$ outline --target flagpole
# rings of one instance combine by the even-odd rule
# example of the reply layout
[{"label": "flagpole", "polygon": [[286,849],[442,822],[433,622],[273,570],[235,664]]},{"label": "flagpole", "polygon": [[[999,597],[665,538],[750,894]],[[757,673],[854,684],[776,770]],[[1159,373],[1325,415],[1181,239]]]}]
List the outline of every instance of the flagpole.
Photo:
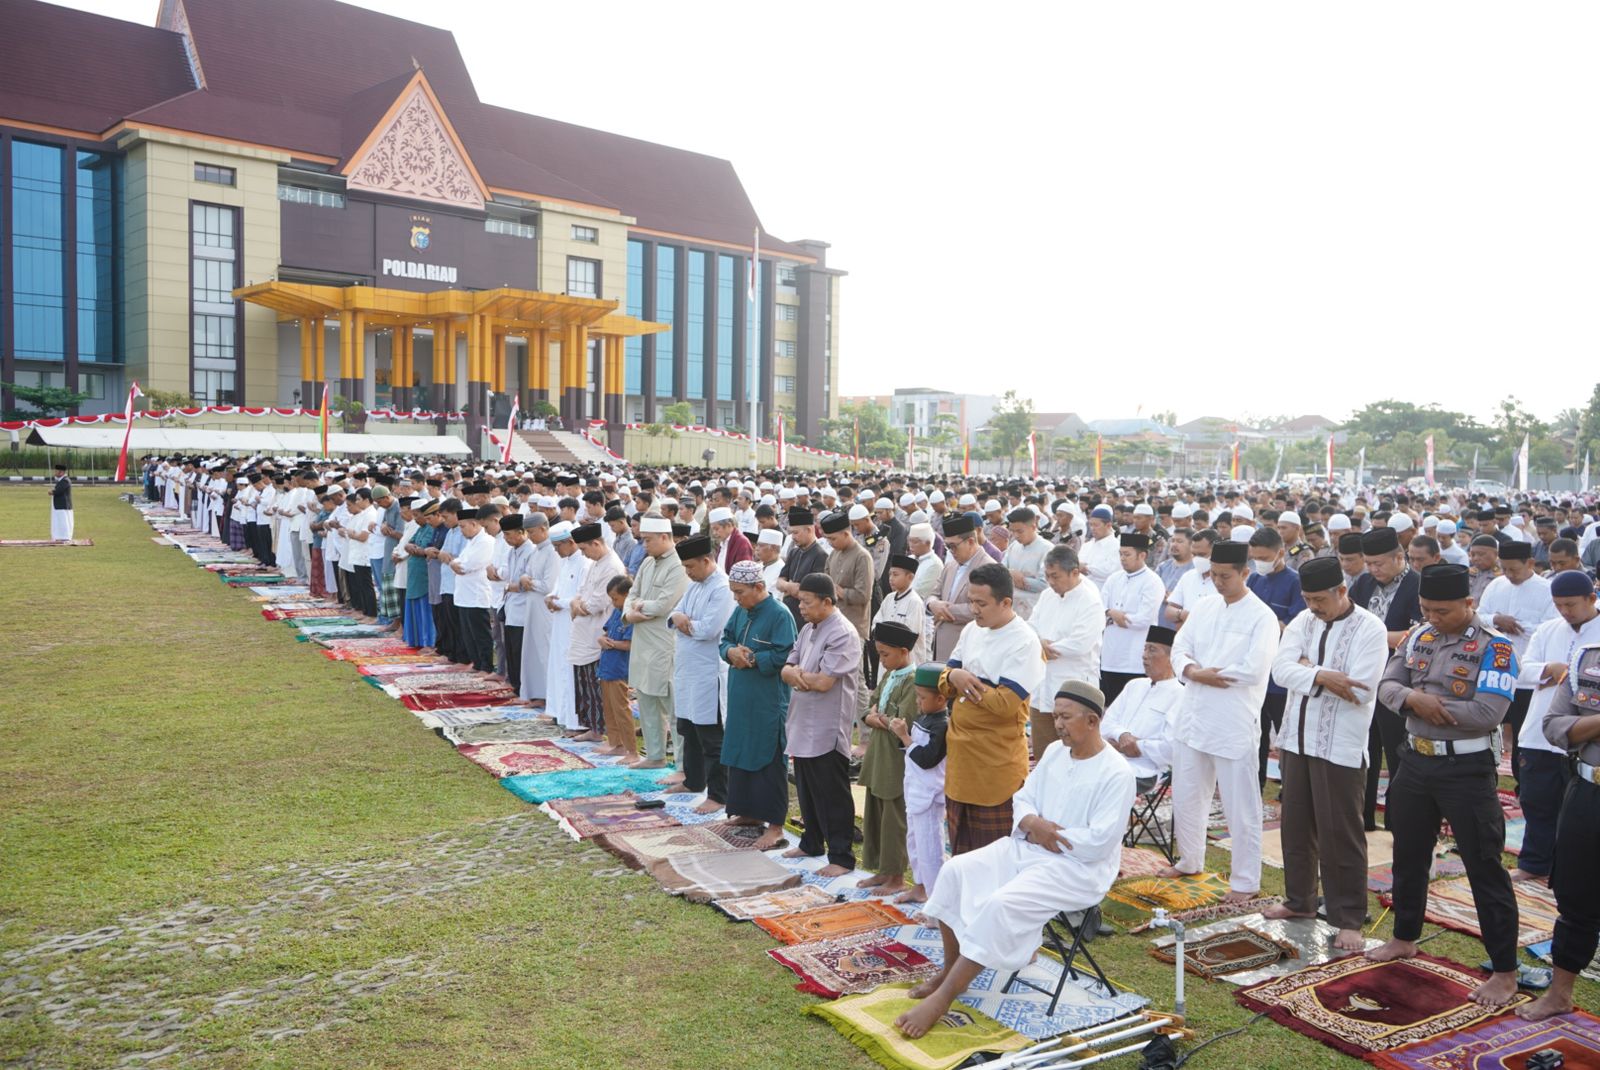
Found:
[{"label": "flagpole", "polygon": [[756,299],[760,273],[760,231],[757,227],[753,232],[752,256],[747,290],[748,302],[747,326],[748,330],[746,387],[749,410],[749,426],[750,462],[752,470],[759,469],[759,438],[761,430],[759,418],[759,370],[761,366],[757,344],[759,312]]}]

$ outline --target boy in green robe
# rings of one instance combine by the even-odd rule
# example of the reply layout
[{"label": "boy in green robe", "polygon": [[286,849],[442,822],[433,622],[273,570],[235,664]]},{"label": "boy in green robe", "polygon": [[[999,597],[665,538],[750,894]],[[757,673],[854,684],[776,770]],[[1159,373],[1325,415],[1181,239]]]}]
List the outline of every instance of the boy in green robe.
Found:
[{"label": "boy in green robe", "polygon": [[880,673],[862,722],[871,732],[858,779],[867,794],[863,825],[863,866],[875,874],[857,884],[877,895],[895,895],[906,888],[904,875],[908,862],[906,847],[907,826],[904,796],[905,750],[900,738],[891,728],[891,720],[916,720],[917,708],[912,652],[918,638],[916,631],[896,621],[881,621],[874,627],[871,636],[879,658]]}]

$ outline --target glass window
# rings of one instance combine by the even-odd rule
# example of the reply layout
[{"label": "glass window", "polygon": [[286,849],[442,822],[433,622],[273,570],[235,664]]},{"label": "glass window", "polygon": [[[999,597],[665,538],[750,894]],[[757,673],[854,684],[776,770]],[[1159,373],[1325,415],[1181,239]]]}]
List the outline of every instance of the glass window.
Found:
[{"label": "glass window", "polygon": [[574,257],[568,257],[567,295],[594,298],[599,296],[599,288],[600,265],[598,261]]},{"label": "glass window", "polygon": [[792,376],[776,376],[774,381],[776,393],[793,394],[795,390],[796,377]]},{"label": "glass window", "polygon": [[86,394],[91,399],[103,399],[105,395],[105,375],[98,373],[88,373],[79,375],[79,392]]},{"label": "glass window", "polygon": [[[645,246],[643,242],[631,240],[627,244],[627,288],[625,309],[628,315],[638,318],[644,318],[644,274]],[[642,388],[643,339],[637,336],[626,339],[624,349],[625,394],[641,394]]]},{"label": "glass window", "polygon": [[[668,324],[673,328],[677,328],[676,295],[676,278],[678,251],[674,246],[657,245],[656,253],[655,322]],[[674,329],[653,335],[655,350],[655,389],[658,397],[673,397]]]},{"label": "glass window", "polygon": [[778,276],[777,280],[778,286],[787,286],[792,287],[796,285],[796,269],[794,265],[786,264],[780,264],[777,269]]},{"label": "glass window", "polygon": [[780,303],[775,306],[775,316],[778,321],[796,321],[798,318],[798,306]]},{"label": "glass window", "polygon": [[308,205],[316,207],[345,208],[345,195],[339,192],[281,183],[277,187],[279,200],[284,202]]},{"label": "glass window", "polygon": [[237,274],[236,255],[237,210],[229,207],[196,203],[191,208],[191,262],[192,290],[191,371],[195,399],[202,404],[239,404],[235,386],[238,303],[231,295]]},{"label": "glass window", "polygon": [[76,161],[77,348],[80,361],[103,362],[119,360],[117,304],[120,298],[116,208],[120,175],[120,157],[78,151]]},{"label": "glass window", "polygon": [[530,240],[536,238],[536,231],[534,225],[504,219],[486,218],[484,222],[485,232],[506,235]]},{"label": "glass window", "polygon": [[12,141],[12,204],[13,262],[11,282],[14,302],[13,347],[17,359],[64,360],[64,309],[65,305],[63,165],[62,148],[22,141]]},{"label": "glass window", "polygon": [[797,353],[797,343],[792,340],[778,340],[775,344],[775,352],[779,357],[792,358],[796,357]]},{"label": "glass window", "polygon": [[718,297],[716,330],[717,336],[717,398],[724,401],[733,399],[733,377],[735,353],[734,339],[735,301],[745,299],[745,294],[737,281],[742,281],[744,260],[728,255],[719,255],[717,286]]},{"label": "glass window", "polygon": [[197,162],[194,166],[194,177],[196,181],[232,187],[236,185],[236,173],[234,168]]},{"label": "glass window", "polygon": [[599,237],[598,228],[574,224],[571,228],[571,239],[576,242],[598,243]]},{"label": "glass window", "polygon": [[688,275],[686,321],[686,361],[687,397],[695,400],[704,399],[705,318],[707,294],[707,253],[691,249],[688,253]]}]

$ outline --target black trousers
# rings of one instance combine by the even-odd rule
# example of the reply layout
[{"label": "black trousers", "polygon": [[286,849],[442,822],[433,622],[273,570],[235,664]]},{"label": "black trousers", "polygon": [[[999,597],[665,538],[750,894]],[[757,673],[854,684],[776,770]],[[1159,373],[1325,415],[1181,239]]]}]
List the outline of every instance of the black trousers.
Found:
[{"label": "black trousers", "polygon": [[1100,689],[1104,696],[1107,709],[1130,681],[1140,678],[1141,673],[1127,673],[1102,670],[1100,674]]},{"label": "black trousers", "polygon": [[369,565],[356,565],[351,572],[348,581],[351,603],[360,612],[374,618],[377,614],[376,597],[373,585],[371,569]]},{"label": "black trousers", "polygon": [[1545,876],[1551,872],[1556,843],[1557,827],[1569,781],[1572,777],[1571,767],[1564,755],[1542,750],[1529,749],[1520,753],[1518,797],[1526,820],[1524,840],[1517,867],[1527,873]]},{"label": "black trousers", "polygon": [[705,726],[679,717],[676,722],[677,731],[683,742],[683,752],[679,757],[679,770],[684,776],[682,791],[694,793],[704,790],[712,802],[725,803],[727,798],[727,774],[721,760],[722,746],[724,731],[720,721]]},{"label": "black trousers", "polygon": [[[1369,830],[1376,829],[1376,805],[1380,774],[1385,762],[1389,771],[1391,790],[1394,777],[1400,766],[1400,752],[1406,741],[1405,719],[1379,703],[1375,707],[1374,717],[1369,732],[1369,746],[1364,814],[1364,825]],[[1388,811],[1386,807],[1384,827],[1390,828]]]},{"label": "black trousers", "polygon": [[435,643],[434,648],[437,653],[448,658],[450,654],[449,636],[454,633],[454,608],[451,602],[445,601],[450,597],[441,595],[439,602],[430,605],[435,627]]},{"label": "black trousers", "polygon": [[1557,968],[1578,974],[1589,966],[1600,943],[1600,786],[1573,777],[1567,785],[1556,833],[1556,859],[1551,876],[1551,886],[1555,894],[1559,914],[1554,931],[1552,962]]},{"label": "black trousers", "polygon": [[[506,649],[507,669],[507,679],[511,687],[520,691],[520,684],[522,657],[523,627],[503,622],[503,629]],[[502,621],[504,620],[504,610],[501,609]]]},{"label": "black trousers", "polygon": [[437,651],[454,662],[461,663],[471,662],[470,656],[465,655],[459,619],[454,602],[453,594],[441,594]]},{"label": "black trousers", "polygon": [[796,791],[804,829],[798,849],[812,858],[824,853],[824,843],[829,862],[853,870],[855,866],[853,837],[855,816],[854,800],[850,790],[849,763],[846,755],[834,750],[820,756],[792,758]]},{"label": "black trousers", "polygon": [[879,659],[875,643],[869,640],[863,641],[863,681],[868,689],[876,688]]},{"label": "black trousers", "polygon": [[1504,719],[1503,723],[1510,726],[1512,735],[1511,766],[1513,777],[1520,792],[1521,777],[1520,746],[1517,740],[1526,718],[1533,693],[1533,688],[1517,688],[1514,693],[1514,697]]},{"label": "black trousers", "polygon": [[1406,749],[1389,784],[1386,811],[1394,840],[1393,882],[1394,937],[1414,942],[1421,934],[1430,872],[1442,818],[1450,822],[1469,881],[1485,946],[1495,972],[1510,972],[1517,967],[1518,911],[1510,877],[1502,862],[1505,835],[1504,816],[1498,797],[1497,758],[1492,750],[1457,756],[1430,757]]},{"label": "black trousers", "polygon": [[1261,729],[1258,753],[1258,784],[1264,789],[1266,782],[1272,732],[1281,729],[1287,695],[1286,692],[1273,693],[1269,692],[1263,698],[1261,709]]},{"label": "black trousers", "polygon": [[456,607],[463,657],[456,660],[470,662],[477,671],[493,673],[494,669],[494,648],[489,618],[490,610],[486,607]]}]

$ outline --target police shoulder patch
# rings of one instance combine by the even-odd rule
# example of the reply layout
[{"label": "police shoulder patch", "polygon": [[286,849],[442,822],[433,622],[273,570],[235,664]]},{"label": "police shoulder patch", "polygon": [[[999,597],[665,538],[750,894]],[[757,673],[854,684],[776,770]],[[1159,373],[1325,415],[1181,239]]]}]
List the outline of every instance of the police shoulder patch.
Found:
[{"label": "police shoulder patch", "polygon": [[1487,639],[1477,679],[1477,691],[1499,695],[1508,699],[1514,697],[1517,673],[1516,661],[1513,648],[1509,640],[1503,637],[1495,636]]}]

